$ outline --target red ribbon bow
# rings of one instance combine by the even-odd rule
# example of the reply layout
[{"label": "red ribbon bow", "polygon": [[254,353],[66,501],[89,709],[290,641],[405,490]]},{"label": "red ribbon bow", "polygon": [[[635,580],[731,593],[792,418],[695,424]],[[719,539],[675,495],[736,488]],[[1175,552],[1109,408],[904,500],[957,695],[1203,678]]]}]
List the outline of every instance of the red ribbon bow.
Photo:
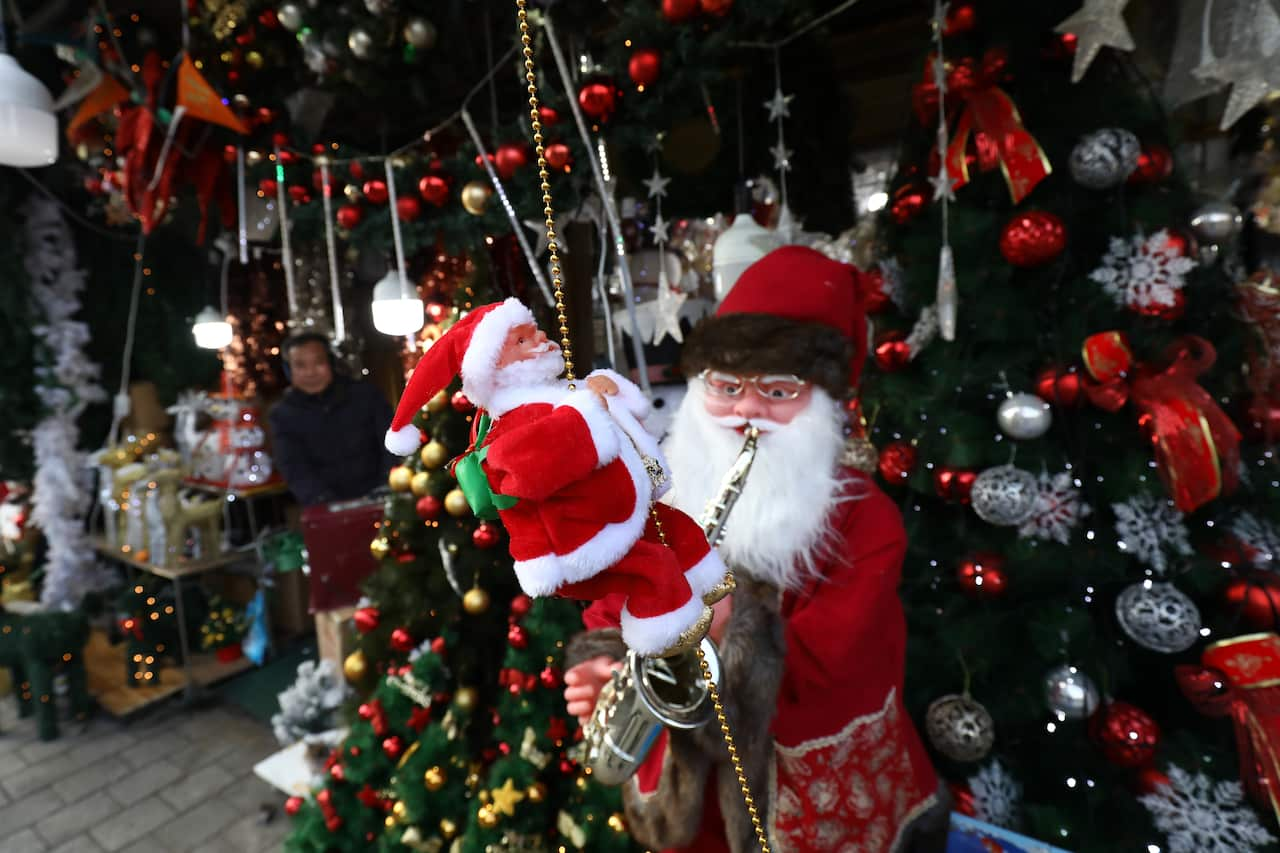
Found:
[{"label": "red ribbon bow", "polygon": [[1086,383],[1086,392],[1093,403],[1106,411],[1117,412],[1131,401],[1138,414],[1138,422],[1153,444],[1159,473],[1178,509],[1188,513],[1220,495],[1234,490],[1238,482],[1240,432],[1196,379],[1213,365],[1217,354],[1209,341],[1197,336],[1187,336],[1172,344],[1163,357],[1168,366],[1161,368],[1135,363],[1124,333],[1113,331],[1091,335],[1083,345],[1084,364],[1095,381]]},{"label": "red ribbon bow", "polygon": [[[947,95],[951,103],[961,105],[962,111],[946,152],[946,165],[955,190],[961,188],[970,180],[966,151],[971,134],[978,145],[980,158],[992,146],[1015,204],[1025,198],[1039,182],[1051,173],[1052,166],[1036,140],[1023,125],[1019,112],[1011,99],[998,85],[1006,76],[1007,56],[1003,49],[993,48],[984,53],[980,64],[970,57],[948,65],[946,79]],[[924,80],[915,87],[913,99],[917,115],[924,125],[936,114],[941,97],[932,75],[933,55],[926,61]]]}]

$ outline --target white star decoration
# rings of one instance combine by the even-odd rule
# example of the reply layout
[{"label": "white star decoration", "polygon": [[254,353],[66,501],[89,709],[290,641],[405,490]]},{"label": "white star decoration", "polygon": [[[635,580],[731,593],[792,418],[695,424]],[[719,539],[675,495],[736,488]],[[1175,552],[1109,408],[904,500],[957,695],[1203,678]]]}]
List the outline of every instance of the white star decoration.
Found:
[{"label": "white star decoration", "polygon": [[928,179],[933,188],[933,199],[937,201],[945,198],[949,201],[954,201],[955,197],[952,180],[944,163],[940,168],[938,174]]},{"label": "white star decoration", "polygon": [[664,146],[665,132],[659,132],[654,134],[651,140],[645,144],[646,153],[656,154],[662,151]]},{"label": "white star decoration", "polygon": [[[523,224],[537,235],[537,244],[534,250],[535,255],[540,256],[546,252],[549,248],[545,223],[540,220],[522,220]],[[569,255],[569,250],[563,234],[557,229],[557,243],[558,253],[562,255]]]},{"label": "white star decoration", "polygon": [[669,335],[678,343],[683,342],[683,335],[680,325],[680,314],[687,295],[670,287],[664,270],[660,272],[658,293],[656,301],[655,326],[652,342],[656,347]]},{"label": "white star decoration", "polygon": [[1123,18],[1123,10],[1129,0],[1084,0],[1084,7],[1054,27],[1057,32],[1074,34],[1078,41],[1072,72],[1072,83],[1080,82],[1093,61],[1104,46],[1131,52],[1136,47]]},{"label": "white star decoration", "polygon": [[665,220],[659,210],[655,218],[652,227],[653,238],[656,245],[665,245],[669,239],[668,231],[670,223]]},{"label": "white star decoration", "polygon": [[1280,70],[1275,66],[1280,57],[1280,17],[1270,3],[1264,0],[1256,5],[1256,16],[1251,19],[1246,16],[1236,22],[1231,44],[1247,44],[1247,48],[1233,50],[1221,57],[1213,57],[1191,71],[1200,81],[1231,85],[1231,90],[1220,124],[1220,129],[1225,130],[1232,126],[1249,110],[1280,85]]},{"label": "white star decoration", "polygon": [[774,158],[774,166],[776,170],[783,171],[789,171],[791,167],[789,160],[793,150],[787,148],[781,139],[777,144],[769,149]]},{"label": "white star decoration", "polygon": [[764,103],[765,108],[769,111],[769,121],[777,121],[781,118],[789,117],[789,104],[795,95],[784,95],[780,88],[777,88],[772,98]]},{"label": "white star decoration", "polygon": [[663,197],[667,194],[666,188],[671,179],[663,177],[656,166],[652,177],[642,182],[646,185],[648,198]]}]

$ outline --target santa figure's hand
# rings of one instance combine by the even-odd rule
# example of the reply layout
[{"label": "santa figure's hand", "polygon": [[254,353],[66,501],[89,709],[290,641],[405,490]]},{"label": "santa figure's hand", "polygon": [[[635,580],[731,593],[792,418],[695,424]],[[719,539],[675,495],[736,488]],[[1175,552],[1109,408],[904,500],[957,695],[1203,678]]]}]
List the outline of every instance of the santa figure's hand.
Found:
[{"label": "santa figure's hand", "polygon": [[585,383],[588,389],[600,396],[602,402],[607,402],[603,399],[608,396],[616,396],[619,392],[618,385],[609,377],[601,375],[594,375],[587,378]]},{"label": "santa figure's hand", "polygon": [[585,726],[594,711],[597,700],[603,687],[610,679],[614,670],[620,669],[623,663],[608,656],[598,656],[574,666],[565,672],[564,679],[566,687],[564,692],[568,713],[578,718],[580,724]]}]

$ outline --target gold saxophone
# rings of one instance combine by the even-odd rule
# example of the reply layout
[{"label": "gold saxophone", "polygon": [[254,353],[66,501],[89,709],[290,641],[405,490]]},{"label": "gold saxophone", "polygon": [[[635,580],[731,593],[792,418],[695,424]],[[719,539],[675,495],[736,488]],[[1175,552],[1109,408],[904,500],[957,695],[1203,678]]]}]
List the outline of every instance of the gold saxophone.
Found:
[{"label": "gold saxophone", "polygon": [[[707,685],[703,679],[696,649],[665,658],[646,658],[629,649],[623,667],[614,671],[611,680],[603,686],[593,713],[585,728],[585,764],[596,781],[608,785],[620,785],[630,778],[641,764],[664,726],[690,731],[707,723],[714,713]],[[726,519],[739,498],[756,454],[759,431],[749,426],[744,445],[722,481],[720,489],[699,520],[710,545],[714,548],[724,535]],[[720,680],[719,658],[711,639],[703,637],[700,645],[715,682]],[[721,597],[733,589],[733,576],[727,573],[724,582],[712,593]]]}]

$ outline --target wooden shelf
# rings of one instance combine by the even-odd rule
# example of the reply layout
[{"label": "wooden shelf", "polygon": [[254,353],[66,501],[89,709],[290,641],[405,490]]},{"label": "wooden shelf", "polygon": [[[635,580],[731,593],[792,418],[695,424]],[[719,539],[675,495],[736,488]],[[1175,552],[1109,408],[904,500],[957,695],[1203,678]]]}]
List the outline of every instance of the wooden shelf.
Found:
[{"label": "wooden shelf", "polygon": [[186,578],[229,566],[239,561],[253,557],[253,551],[227,551],[216,557],[185,561],[172,565],[159,565],[138,559],[135,555],[110,544],[100,537],[91,537],[90,541],[95,551],[109,558],[157,576],[172,580]]}]

